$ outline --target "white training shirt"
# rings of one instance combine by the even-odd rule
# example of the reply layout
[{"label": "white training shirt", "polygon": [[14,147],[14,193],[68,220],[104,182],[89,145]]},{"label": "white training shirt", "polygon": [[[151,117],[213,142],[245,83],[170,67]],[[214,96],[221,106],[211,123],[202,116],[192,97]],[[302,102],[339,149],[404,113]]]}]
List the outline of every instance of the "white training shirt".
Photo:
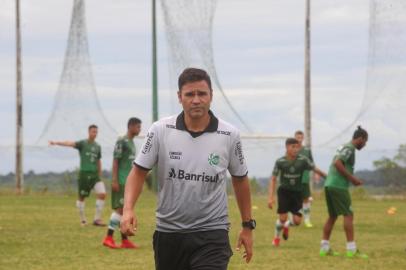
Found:
[{"label": "white training shirt", "polygon": [[183,112],[179,115],[165,118],[153,124],[149,130],[143,145],[134,162],[135,165],[143,169],[150,170],[157,162],[158,176],[158,199],[156,212],[157,224],[157,230],[163,232],[189,232],[222,229],[228,230],[229,226],[226,187],[227,169],[232,176],[242,177],[248,174],[238,130],[228,123],[216,118],[210,110],[211,121],[209,125],[204,132],[196,133],[190,132],[186,129]]}]

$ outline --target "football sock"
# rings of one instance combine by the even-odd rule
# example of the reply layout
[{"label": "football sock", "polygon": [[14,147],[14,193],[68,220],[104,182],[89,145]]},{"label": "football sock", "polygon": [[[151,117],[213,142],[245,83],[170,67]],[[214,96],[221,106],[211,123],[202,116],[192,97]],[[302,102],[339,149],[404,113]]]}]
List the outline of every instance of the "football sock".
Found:
[{"label": "football sock", "polygon": [[329,240],[321,240],[321,242],[320,246],[321,250],[326,251],[328,251],[330,249]]},{"label": "football sock", "polygon": [[86,221],[85,213],[84,209],[85,211],[85,203],[86,202],[82,201],[77,200],[76,203],[77,208],[78,208],[81,221],[84,222]]},{"label": "football sock", "polygon": [[275,225],[275,236],[276,238],[280,238],[281,233],[283,226],[283,225],[278,218]]},{"label": "football sock", "polygon": [[101,219],[103,207],[104,207],[105,201],[103,200],[97,199],[96,202],[96,210],[94,220],[98,220]]},{"label": "football sock", "polygon": [[354,242],[347,242],[346,247],[348,252],[349,251],[355,252],[357,250],[356,245],[357,244],[353,241]]},{"label": "football sock", "polygon": [[310,204],[309,202],[307,203],[303,203],[303,209],[304,219],[306,222],[310,221]]}]

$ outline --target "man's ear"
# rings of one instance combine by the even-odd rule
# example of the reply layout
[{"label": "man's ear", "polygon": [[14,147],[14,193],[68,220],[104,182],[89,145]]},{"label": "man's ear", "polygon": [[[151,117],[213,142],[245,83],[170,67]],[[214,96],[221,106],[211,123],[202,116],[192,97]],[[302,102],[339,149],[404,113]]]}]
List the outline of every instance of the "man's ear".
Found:
[{"label": "man's ear", "polygon": [[181,103],[181,93],[180,89],[177,93],[178,97],[178,102]]}]

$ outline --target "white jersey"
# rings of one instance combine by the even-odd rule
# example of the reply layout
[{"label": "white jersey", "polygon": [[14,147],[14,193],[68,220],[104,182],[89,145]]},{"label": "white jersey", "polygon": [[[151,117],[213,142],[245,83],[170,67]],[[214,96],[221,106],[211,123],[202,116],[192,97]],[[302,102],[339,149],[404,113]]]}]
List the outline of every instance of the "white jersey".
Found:
[{"label": "white jersey", "polygon": [[187,130],[184,121],[184,114],[165,118],[153,124],[150,129],[142,147],[134,162],[136,166],[149,170],[157,163],[158,175],[158,200],[156,212],[157,224],[157,230],[164,232],[189,232],[222,229],[228,230],[229,226],[226,187],[227,169],[232,176],[242,177],[248,174],[240,139],[239,131],[231,125],[217,118],[210,112],[211,120],[209,125],[204,132],[194,133]]}]

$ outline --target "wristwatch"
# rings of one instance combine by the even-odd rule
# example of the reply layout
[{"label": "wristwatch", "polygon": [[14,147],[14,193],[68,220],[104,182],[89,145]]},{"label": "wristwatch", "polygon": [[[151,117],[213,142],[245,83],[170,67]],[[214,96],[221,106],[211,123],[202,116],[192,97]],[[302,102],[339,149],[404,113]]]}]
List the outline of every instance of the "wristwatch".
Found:
[{"label": "wristwatch", "polygon": [[247,228],[253,230],[256,228],[256,221],[254,219],[250,219],[249,221],[242,222],[242,226],[243,228]]}]

